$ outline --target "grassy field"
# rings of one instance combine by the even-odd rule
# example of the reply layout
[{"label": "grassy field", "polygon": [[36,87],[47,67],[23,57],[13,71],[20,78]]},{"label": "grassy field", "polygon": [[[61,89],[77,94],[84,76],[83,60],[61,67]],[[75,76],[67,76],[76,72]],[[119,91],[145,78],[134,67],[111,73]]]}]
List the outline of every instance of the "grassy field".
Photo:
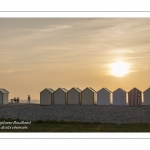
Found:
[{"label": "grassy field", "polygon": [[[60,121],[62,122],[52,121],[37,121],[33,122],[30,122],[32,123],[28,125],[20,124],[22,125],[17,125],[11,124],[13,125],[4,124],[6,125],[1,124],[0,127],[0,132],[150,132],[150,124],[148,123],[137,123],[123,124],[105,123],[91,123],[73,122],[66,122]],[[16,121],[20,122],[22,120],[16,119],[18,120],[6,119],[0,119],[0,122],[4,122],[3,121],[7,122],[11,122]],[[20,126],[24,128],[26,127],[26,129],[16,129],[17,127],[21,127]],[[14,127],[15,125],[15,129],[12,129]],[[8,128],[10,129],[5,129]],[[10,128],[11,127],[11,130]]]}]

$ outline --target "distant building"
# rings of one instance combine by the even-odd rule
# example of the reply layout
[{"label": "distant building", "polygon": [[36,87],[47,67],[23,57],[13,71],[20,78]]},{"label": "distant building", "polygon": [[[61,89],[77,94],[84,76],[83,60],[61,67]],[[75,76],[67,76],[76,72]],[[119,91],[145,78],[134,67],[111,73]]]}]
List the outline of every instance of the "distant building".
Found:
[{"label": "distant building", "polygon": [[143,92],[144,104],[145,105],[150,105],[150,88],[149,88]]},{"label": "distant building", "polygon": [[138,106],[142,105],[142,92],[136,88],[134,88],[128,92],[128,105],[131,106]]},{"label": "distant building", "polygon": [[84,105],[93,105],[97,103],[97,92],[93,89],[90,87],[89,87],[85,89],[81,92],[81,104]]},{"label": "distant building", "polygon": [[54,93],[54,105],[57,104],[67,104],[67,93],[68,91],[64,88],[58,88]]},{"label": "distant building", "polygon": [[50,88],[45,88],[44,90],[40,92],[40,105],[52,105],[53,103],[53,96],[54,90]]},{"label": "distant building", "polygon": [[9,92],[6,90],[2,88],[0,88],[0,104],[8,104],[8,102]]},{"label": "distant building", "polygon": [[124,105],[125,107],[126,103],[126,94],[127,92],[121,88],[119,88],[113,92],[113,103],[111,104],[116,105]]},{"label": "distant building", "polygon": [[111,103],[111,98],[112,92],[106,88],[103,88],[97,92],[97,105],[110,105]]},{"label": "distant building", "polygon": [[75,88],[75,87],[71,89],[70,89],[67,94],[68,94],[67,99],[68,97],[68,104],[81,104],[81,90],[79,88]]}]

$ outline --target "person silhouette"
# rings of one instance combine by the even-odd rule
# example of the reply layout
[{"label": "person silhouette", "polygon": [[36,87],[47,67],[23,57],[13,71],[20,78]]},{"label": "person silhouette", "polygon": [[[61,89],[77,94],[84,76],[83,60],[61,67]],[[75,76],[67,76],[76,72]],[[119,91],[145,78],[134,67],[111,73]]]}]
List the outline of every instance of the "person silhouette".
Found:
[{"label": "person silhouette", "polygon": [[17,103],[19,103],[19,97],[17,97]]},{"label": "person silhouette", "polygon": [[28,95],[28,102],[26,103],[30,103],[30,95]]},{"label": "person silhouette", "polygon": [[14,99],[15,103],[17,99],[16,98],[15,96]]}]

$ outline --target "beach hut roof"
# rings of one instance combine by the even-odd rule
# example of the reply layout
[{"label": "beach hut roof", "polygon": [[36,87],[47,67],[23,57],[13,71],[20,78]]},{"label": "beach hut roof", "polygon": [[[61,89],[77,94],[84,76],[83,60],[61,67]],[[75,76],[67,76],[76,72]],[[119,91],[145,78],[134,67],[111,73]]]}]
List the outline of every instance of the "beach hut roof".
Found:
[{"label": "beach hut roof", "polygon": [[124,90],[125,89],[119,88],[114,91],[113,92],[117,91],[119,89],[125,92],[126,93],[128,93]]},{"label": "beach hut roof", "polygon": [[64,88],[58,88],[65,92],[67,92],[69,91]]},{"label": "beach hut roof", "polygon": [[0,88],[0,92],[5,93],[10,93],[8,91],[2,88]]},{"label": "beach hut roof", "polygon": [[98,92],[104,89],[106,91],[110,93],[111,93],[113,92],[108,89],[104,87],[105,88],[100,89]]},{"label": "beach hut roof", "polygon": [[52,94],[54,91],[54,90],[50,88],[46,88],[46,90],[50,91]]},{"label": "beach hut roof", "polygon": [[134,88],[129,91],[128,93],[134,89],[140,91],[142,93],[140,90],[134,87]]},{"label": "beach hut roof", "polygon": [[50,88],[45,88],[45,89],[40,92],[40,93],[44,91],[45,90],[46,90],[52,93],[54,92],[54,90]]},{"label": "beach hut roof", "polygon": [[93,88],[89,87],[85,88],[88,89],[86,88],[90,89],[92,92],[96,92]]},{"label": "beach hut roof", "polygon": [[150,87],[143,92],[144,93],[149,90],[150,90]]},{"label": "beach hut roof", "polygon": [[83,91],[77,87],[76,90],[80,92]]},{"label": "beach hut roof", "polygon": [[104,87],[105,88],[101,88],[104,89],[109,92],[111,93],[113,92],[108,89]]},{"label": "beach hut roof", "polygon": [[92,88],[90,86],[90,88],[93,92],[97,92]]},{"label": "beach hut roof", "polygon": [[74,87],[69,90],[69,91],[73,89],[77,90],[78,92],[82,92],[81,91],[78,87]]}]

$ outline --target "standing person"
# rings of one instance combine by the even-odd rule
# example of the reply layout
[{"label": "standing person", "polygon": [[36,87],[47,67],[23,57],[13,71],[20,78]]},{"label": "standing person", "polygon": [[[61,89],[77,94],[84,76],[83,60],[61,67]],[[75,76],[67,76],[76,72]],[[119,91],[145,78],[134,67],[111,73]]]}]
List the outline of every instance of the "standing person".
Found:
[{"label": "standing person", "polygon": [[14,99],[14,100],[16,104],[16,100],[17,100],[15,96]]},{"label": "standing person", "polygon": [[28,102],[26,103],[30,103],[30,95],[28,95]]},{"label": "standing person", "polygon": [[19,97],[17,97],[17,103],[19,103]]}]

